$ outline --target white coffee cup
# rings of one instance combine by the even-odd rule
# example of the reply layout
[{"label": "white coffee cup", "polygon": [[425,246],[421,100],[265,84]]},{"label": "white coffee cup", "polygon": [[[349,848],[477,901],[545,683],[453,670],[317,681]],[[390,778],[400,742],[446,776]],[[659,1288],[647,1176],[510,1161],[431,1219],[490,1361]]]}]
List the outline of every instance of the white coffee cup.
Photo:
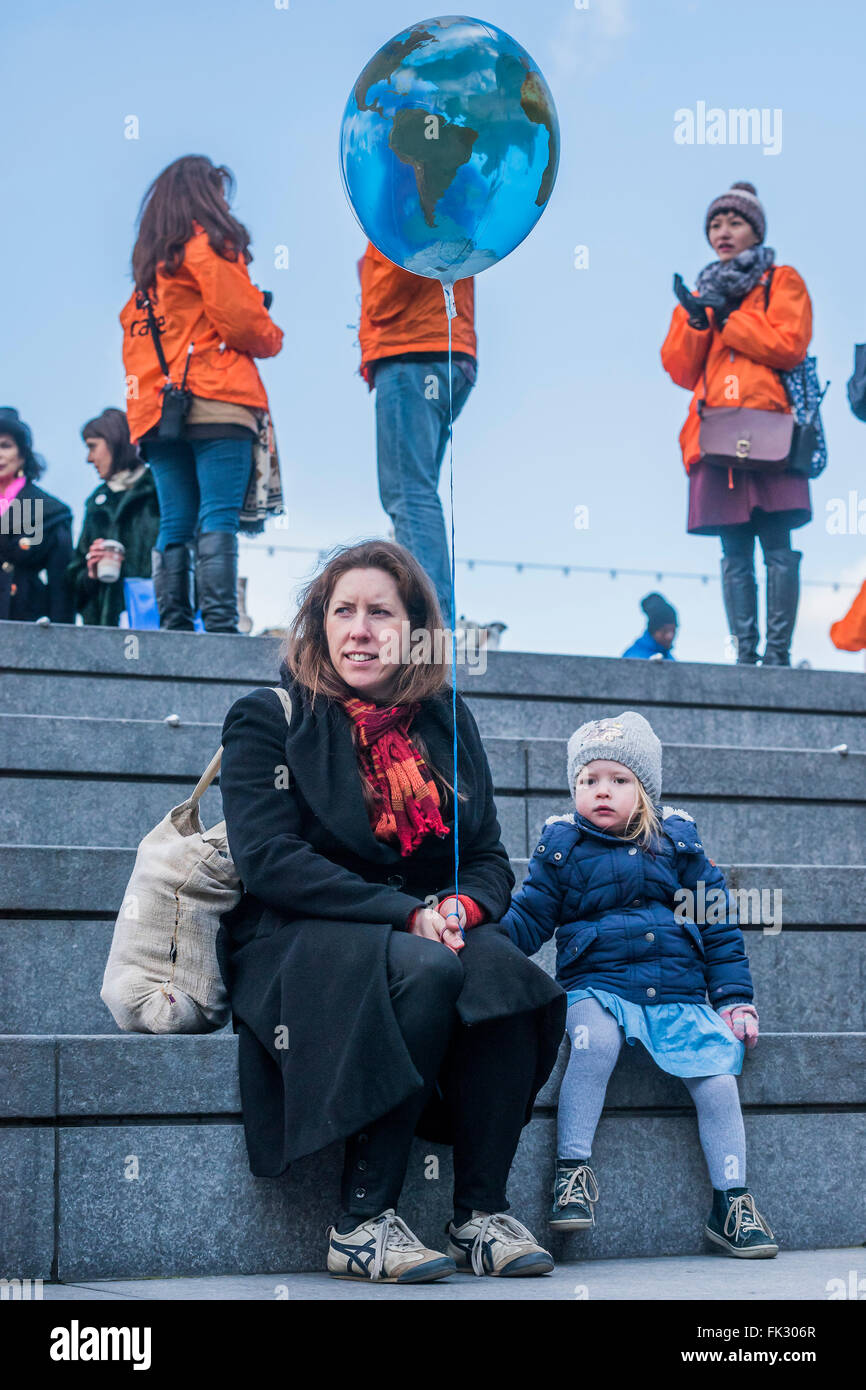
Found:
[{"label": "white coffee cup", "polygon": [[125,548],[120,542],[112,540],[103,540],[102,549],[97,565],[97,577],[101,582],[112,583],[119,579],[122,565],[125,555]]}]

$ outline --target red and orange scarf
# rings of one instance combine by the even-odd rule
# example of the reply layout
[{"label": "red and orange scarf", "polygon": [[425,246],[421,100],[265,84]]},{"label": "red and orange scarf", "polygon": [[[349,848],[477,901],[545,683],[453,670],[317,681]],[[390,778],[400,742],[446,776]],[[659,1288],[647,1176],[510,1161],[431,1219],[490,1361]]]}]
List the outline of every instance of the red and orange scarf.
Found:
[{"label": "red and orange scarf", "polygon": [[355,698],[342,702],[357,729],[358,745],[362,770],[373,787],[376,797],[377,814],[373,830],[377,838],[398,841],[401,855],[409,855],[428,833],[443,838],[450,833],[439,812],[440,798],[429,769],[408,736],[408,727],[420,707],[419,702],[383,707]]}]

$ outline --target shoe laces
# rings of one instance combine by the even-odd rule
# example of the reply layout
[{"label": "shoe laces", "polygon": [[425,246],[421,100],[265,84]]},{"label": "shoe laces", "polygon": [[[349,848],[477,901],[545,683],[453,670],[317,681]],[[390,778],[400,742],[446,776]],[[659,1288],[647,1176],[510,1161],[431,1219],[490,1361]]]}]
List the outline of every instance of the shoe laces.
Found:
[{"label": "shoe laces", "polygon": [[599,1194],[597,1182],[593,1171],[586,1165],[579,1165],[571,1171],[564,1188],[558,1199],[558,1205],[562,1208],[566,1207],[575,1197],[575,1188],[580,1187],[580,1195],[589,1207],[594,1220],[593,1204],[598,1200]]},{"label": "shoe laces", "polygon": [[389,1209],[375,1222],[378,1227],[376,1231],[374,1251],[370,1274],[371,1280],[377,1280],[382,1272],[386,1255],[389,1250],[413,1250],[423,1249],[422,1243],[393,1209]]},{"label": "shoe laces", "polygon": [[471,1254],[471,1262],[474,1275],[484,1275],[483,1254],[485,1241],[489,1239],[502,1241],[506,1243],[516,1241],[526,1242],[534,1246],[536,1241],[528,1228],[514,1218],[505,1213],[484,1214],[473,1243]]},{"label": "shoe laces", "polygon": [[[748,1192],[736,1196],[732,1201],[723,1228],[724,1235],[735,1240],[742,1234],[746,1236],[757,1230],[763,1231],[768,1237],[773,1238],[773,1233],[765,1219],[757,1212],[753,1196]],[[732,1219],[734,1220],[733,1230],[729,1229]]]}]

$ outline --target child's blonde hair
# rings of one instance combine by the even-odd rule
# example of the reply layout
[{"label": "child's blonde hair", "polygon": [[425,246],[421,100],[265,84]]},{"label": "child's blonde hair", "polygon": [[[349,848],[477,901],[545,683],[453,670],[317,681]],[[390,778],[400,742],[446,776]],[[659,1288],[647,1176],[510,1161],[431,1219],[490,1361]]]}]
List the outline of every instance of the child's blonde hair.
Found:
[{"label": "child's blonde hair", "polygon": [[661,828],[659,820],[653,805],[640,779],[635,776],[637,799],[635,807],[624,830],[621,834],[622,838],[640,843],[646,849],[652,848],[660,836]]}]

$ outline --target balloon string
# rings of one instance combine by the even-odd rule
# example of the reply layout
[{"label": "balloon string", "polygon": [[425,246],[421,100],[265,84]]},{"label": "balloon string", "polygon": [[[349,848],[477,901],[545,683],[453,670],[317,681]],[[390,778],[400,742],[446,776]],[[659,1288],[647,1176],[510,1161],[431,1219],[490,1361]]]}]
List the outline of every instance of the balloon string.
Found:
[{"label": "balloon string", "polygon": [[[454,897],[458,899],[459,891],[458,875],[459,869],[458,777],[456,652],[455,536],[454,507],[453,411],[452,368],[452,321],[457,312],[452,285],[443,284],[448,331],[449,449],[451,548],[451,574],[450,581],[452,648],[452,667],[453,778],[454,792]],[[460,925],[461,938],[465,940],[465,933]],[[459,925],[459,901],[456,905]]]}]

